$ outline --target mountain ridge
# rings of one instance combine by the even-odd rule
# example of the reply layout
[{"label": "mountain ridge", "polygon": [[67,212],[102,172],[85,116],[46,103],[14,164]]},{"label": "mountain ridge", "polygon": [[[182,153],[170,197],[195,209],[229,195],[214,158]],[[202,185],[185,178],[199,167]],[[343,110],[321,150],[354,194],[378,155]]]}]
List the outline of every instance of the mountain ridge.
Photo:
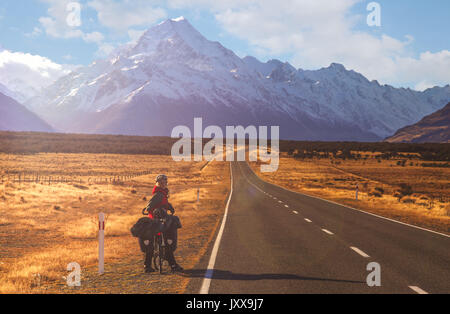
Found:
[{"label": "mountain ridge", "polygon": [[[207,40],[185,19],[170,19],[147,30],[135,44],[122,47],[107,59],[99,60],[60,79],[38,96],[25,103],[28,108],[35,111],[58,129],[67,132],[105,132],[109,133],[124,132],[128,135],[170,135],[170,130],[178,124],[190,125],[196,116],[201,117],[210,124],[222,126],[235,125],[237,121],[244,126],[264,123],[268,125],[280,124],[282,138],[289,139],[377,141],[384,138],[402,127],[416,122],[426,115],[439,109],[450,100],[450,86],[418,92],[407,89],[399,89],[369,81],[362,75],[336,63],[316,71],[296,69],[288,63],[273,59],[264,63],[249,55],[242,59],[219,43]],[[147,127],[144,114],[156,127]],[[157,120],[165,121],[165,126],[160,128]]]},{"label": "mountain ridge", "polygon": [[45,122],[34,113],[30,111],[24,106],[19,103],[12,98],[1,93],[0,94],[0,131],[23,131],[46,132],[53,132],[53,129]]}]

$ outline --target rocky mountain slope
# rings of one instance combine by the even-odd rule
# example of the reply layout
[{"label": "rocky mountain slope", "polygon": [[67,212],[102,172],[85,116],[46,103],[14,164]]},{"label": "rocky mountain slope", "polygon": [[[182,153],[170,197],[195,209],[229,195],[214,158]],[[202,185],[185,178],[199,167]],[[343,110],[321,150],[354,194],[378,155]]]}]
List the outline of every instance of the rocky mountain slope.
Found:
[{"label": "rocky mountain slope", "polygon": [[427,143],[431,142],[436,143],[450,143],[450,102],[444,108],[428,116],[427,116],[417,123],[413,125],[405,127],[397,131],[393,136],[386,139],[389,142],[402,142],[423,143]]}]

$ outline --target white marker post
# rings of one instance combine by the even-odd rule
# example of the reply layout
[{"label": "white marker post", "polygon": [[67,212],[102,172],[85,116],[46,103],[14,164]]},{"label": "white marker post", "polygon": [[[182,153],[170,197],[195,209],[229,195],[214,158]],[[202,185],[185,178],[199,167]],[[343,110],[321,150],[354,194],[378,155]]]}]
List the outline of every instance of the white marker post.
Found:
[{"label": "white marker post", "polygon": [[104,213],[100,213],[99,216],[99,273],[100,275],[104,274],[104,239],[105,221],[105,217]]}]

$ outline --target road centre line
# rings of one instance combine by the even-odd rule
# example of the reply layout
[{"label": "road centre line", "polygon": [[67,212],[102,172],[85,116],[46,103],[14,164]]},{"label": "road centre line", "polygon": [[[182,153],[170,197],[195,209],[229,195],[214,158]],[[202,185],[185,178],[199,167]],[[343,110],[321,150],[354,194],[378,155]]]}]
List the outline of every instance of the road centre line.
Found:
[{"label": "road centre line", "polygon": [[409,288],[416,292],[416,293],[421,294],[427,294],[429,293],[416,286],[409,286]]},{"label": "road centre line", "polygon": [[357,253],[365,258],[369,258],[370,256],[361,250],[355,247],[350,247],[351,249]]}]

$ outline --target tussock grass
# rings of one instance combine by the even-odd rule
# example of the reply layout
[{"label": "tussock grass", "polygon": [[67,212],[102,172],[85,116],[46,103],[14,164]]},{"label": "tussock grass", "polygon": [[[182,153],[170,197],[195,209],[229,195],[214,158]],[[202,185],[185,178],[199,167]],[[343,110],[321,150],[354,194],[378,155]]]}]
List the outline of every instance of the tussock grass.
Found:
[{"label": "tussock grass", "polygon": [[[187,278],[152,279],[153,285],[149,287],[149,277],[136,278],[135,273],[142,273],[142,255],[135,239],[130,235],[130,228],[141,216],[141,211],[150,197],[156,175],[164,172],[169,176],[170,198],[183,225],[179,235],[179,248],[176,254],[184,267],[193,267],[205,251],[224,208],[224,203],[229,191],[229,164],[214,162],[202,172],[203,162],[176,163],[168,156],[84,154],[56,154],[12,155],[0,154],[0,169],[28,172],[39,171],[64,176],[71,174],[83,180],[84,184],[59,183],[50,185],[46,184],[7,182],[0,186],[0,293],[115,293],[163,291],[170,293],[182,292],[187,283]],[[96,276],[98,219],[98,212],[106,213],[105,263],[109,273],[100,279]],[[152,169],[152,174],[136,177],[119,185],[101,183],[86,179],[128,172],[136,172],[144,169]],[[83,286],[76,290],[68,289],[64,278],[68,273],[65,267],[72,262],[78,262],[82,268]],[[197,204],[197,188],[201,189],[201,203]]]}]

